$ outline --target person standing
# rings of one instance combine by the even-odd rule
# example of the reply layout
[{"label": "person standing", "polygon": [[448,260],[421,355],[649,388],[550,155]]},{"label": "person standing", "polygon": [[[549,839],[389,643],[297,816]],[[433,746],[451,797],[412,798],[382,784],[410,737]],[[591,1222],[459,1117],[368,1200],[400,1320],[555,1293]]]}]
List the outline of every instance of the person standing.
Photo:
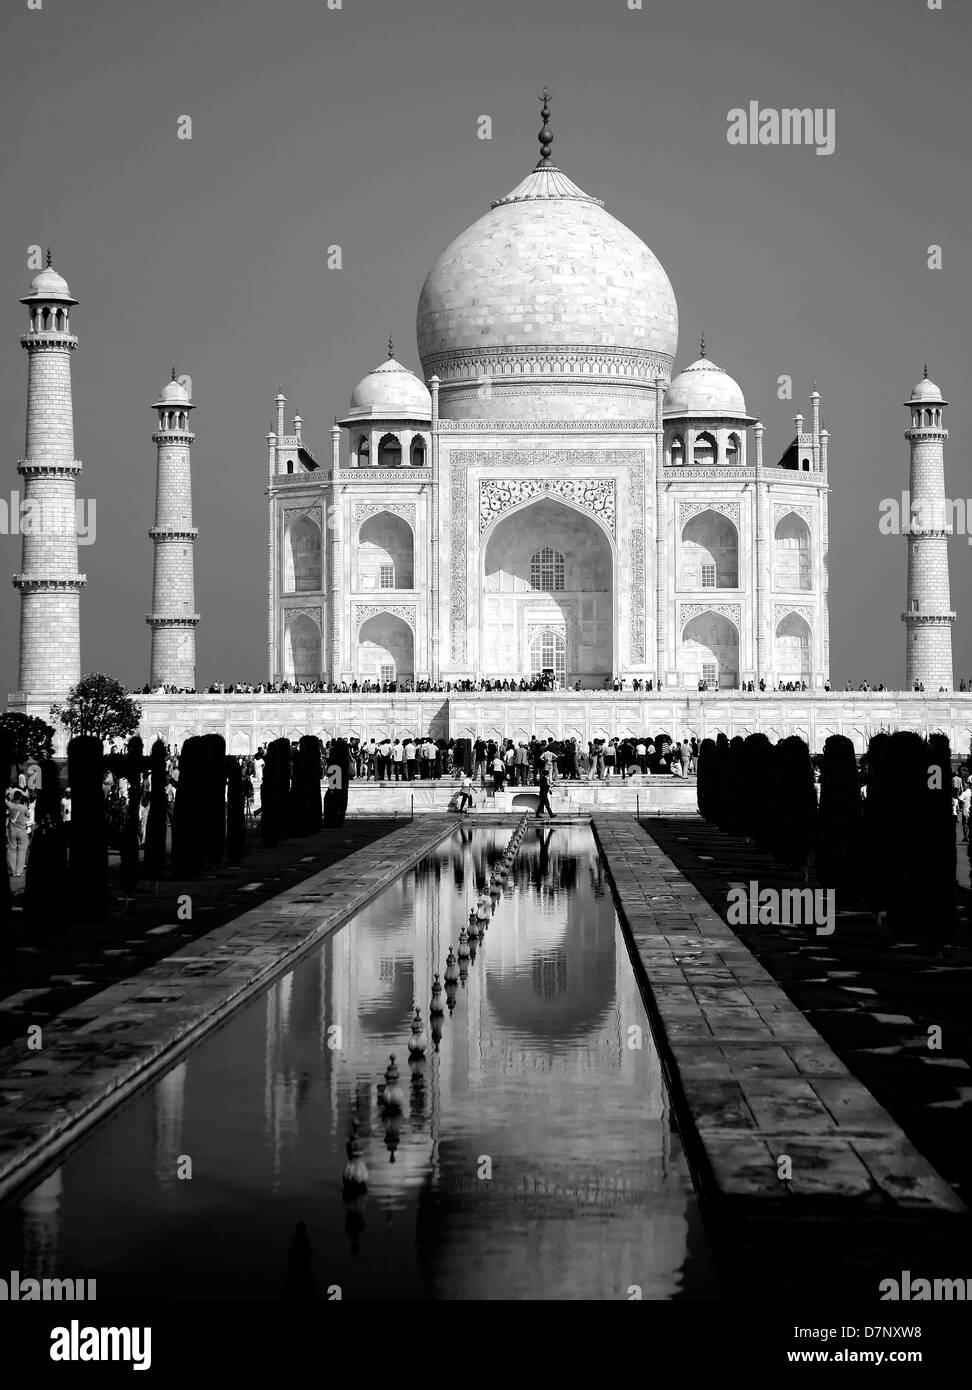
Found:
[{"label": "person standing", "polygon": [[958,795],[959,813],[963,842],[967,842],[969,837],[970,804],[972,804],[972,787],[966,784]]},{"label": "person standing", "polygon": [[492,769],[494,785],[494,792],[502,792],[504,787],[506,768],[505,760],[497,747],[492,763]]},{"label": "person standing", "polygon": [[407,737],[404,744],[404,754],[405,776],[407,781],[412,781],[415,776],[415,770],[416,752],[415,745],[411,738]]},{"label": "person standing", "polygon": [[18,787],[7,791],[5,802],[6,806],[6,839],[7,871],[11,878],[21,877],[25,873],[29,834],[30,811],[25,792]]},{"label": "person standing", "polygon": [[691,760],[691,747],[687,738],[683,740],[680,746],[679,754],[681,766],[681,776],[688,777]]},{"label": "person standing", "polygon": [[552,810],[549,799],[550,791],[550,782],[545,769],[540,772],[539,795],[535,817],[540,819],[545,811],[551,818],[555,818],[556,813]]},{"label": "person standing", "polygon": [[66,787],[60,802],[62,822],[66,825],[70,824],[71,818],[71,787]]},{"label": "person standing", "polygon": [[391,747],[391,762],[394,780],[401,781],[403,776],[403,768],[404,752],[400,740],[396,738]]},{"label": "person standing", "polygon": [[475,760],[473,777],[480,781],[480,786],[485,787],[486,779],[486,765],[487,745],[480,735],[476,740],[474,746],[474,756]]},{"label": "person standing", "polygon": [[461,780],[457,802],[457,808],[461,814],[465,814],[472,806],[474,802],[473,785],[471,777],[466,773],[464,773]]}]

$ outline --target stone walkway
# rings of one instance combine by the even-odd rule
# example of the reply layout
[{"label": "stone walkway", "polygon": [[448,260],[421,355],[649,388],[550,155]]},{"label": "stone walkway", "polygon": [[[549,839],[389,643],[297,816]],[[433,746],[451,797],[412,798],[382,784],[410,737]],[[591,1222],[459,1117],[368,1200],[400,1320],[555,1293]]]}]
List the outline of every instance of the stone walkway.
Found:
[{"label": "stone walkway", "polygon": [[[967,895],[959,890],[964,919],[959,922],[954,951],[935,959],[919,954],[917,941],[893,940],[888,930],[875,924],[870,912],[838,912],[835,933],[821,938],[801,926],[737,926],[735,932],[847,1066],[892,1115],[912,1141],[971,1207],[972,1197],[972,945]],[[777,890],[800,886],[795,876],[744,840],[727,836],[698,819],[650,823],[650,833],[716,912],[725,915],[729,884],[754,882]],[[941,1028],[941,1049],[929,1048],[929,1027]],[[960,868],[966,846],[959,844]]]},{"label": "stone walkway", "polygon": [[[346,821],[344,826],[300,839],[291,839],[267,850],[250,831],[245,862],[235,867],[223,864],[191,881],[165,878],[155,888],[143,881],[132,898],[123,898],[118,881],[118,854],[111,854],[109,911],[101,923],[76,927],[69,919],[48,924],[42,934],[33,933],[15,909],[12,938],[0,970],[0,1046],[25,1035],[27,1026],[44,1022],[119,980],[132,977],[166,955],[353,852],[375,842],[404,822],[390,816]],[[187,919],[179,901],[189,894],[192,918]],[[22,892],[23,878],[14,881],[15,892]]]},{"label": "stone walkway", "polygon": [[428,816],[402,825],[380,841],[352,853],[192,942],[130,979],[122,980],[62,1013],[43,1029],[41,1050],[29,1049],[26,1034],[0,1051],[0,1197],[27,1179],[60,1149],[159,1068],[171,1064],[174,1048],[186,1046],[279,972],[296,955],[321,940],[456,827],[456,816]]},{"label": "stone walkway", "polygon": [[[951,1187],[915,1148],[889,1114],[854,1076],[765,968],[677,868],[644,827],[627,816],[595,816],[593,822],[629,932],[633,958],[656,1033],[678,1123],[691,1163],[728,1296],[780,1298],[835,1294],[876,1301],[879,1281],[908,1269],[945,1277],[965,1277],[969,1234],[968,1213]],[[679,820],[671,832],[685,834],[690,824]]]}]

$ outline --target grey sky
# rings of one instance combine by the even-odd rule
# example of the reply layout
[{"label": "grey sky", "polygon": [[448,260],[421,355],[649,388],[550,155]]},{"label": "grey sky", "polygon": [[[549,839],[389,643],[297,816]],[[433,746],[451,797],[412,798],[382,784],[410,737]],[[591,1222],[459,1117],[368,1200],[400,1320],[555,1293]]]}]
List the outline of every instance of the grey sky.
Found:
[{"label": "grey sky", "polygon": [[[906,396],[925,363],[949,400],[948,495],[971,497],[968,309],[971,190],[966,93],[972,14],[955,0],[929,12],[926,0],[648,0],[634,13],[626,0],[345,0],[339,12],[319,0],[44,0],[40,11],[5,0],[0,21],[1,185],[7,195],[0,237],[3,498],[21,487],[15,461],[23,455],[26,357],[20,347],[29,244],[49,244],[80,305],[71,318],[81,344],[74,358],[76,449],[85,466],[78,494],[97,499],[97,543],[82,549],[82,664],[140,685],[147,679],[155,464],[152,403],[174,364],[193,379],[197,441],[193,452],[199,683],[265,676],[265,438],[279,381],[319,461],[328,459],[330,422],[394,335],[397,356],[416,371],[415,308],[424,278],[443,246],[528,173],[537,158],[538,89],[551,85],[555,162],[649,244],[670,274],[680,309],[679,367],[696,358],[703,328],[710,357],[733,374],[766,424],[766,461],[777,461],[815,378],[831,434],[831,678],[903,684],[906,540],[878,533],[879,502],[907,487]],[[836,153],[826,158],[802,147],[729,147],[726,112],[754,100],[764,106],[836,108]],[[972,673],[971,548],[963,535],[950,544],[956,682]],[[0,689],[15,689],[18,598],[8,579],[0,587]],[[20,538],[0,536],[8,576],[20,565]],[[325,247],[343,245],[344,269],[325,269]],[[793,376],[794,402],[777,400],[777,376]],[[479,115],[492,115],[493,141],[475,138]],[[942,244],[943,270],[927,269],[927,247]],[[176,139],[181,114],[192,116],[193,140]]]}]

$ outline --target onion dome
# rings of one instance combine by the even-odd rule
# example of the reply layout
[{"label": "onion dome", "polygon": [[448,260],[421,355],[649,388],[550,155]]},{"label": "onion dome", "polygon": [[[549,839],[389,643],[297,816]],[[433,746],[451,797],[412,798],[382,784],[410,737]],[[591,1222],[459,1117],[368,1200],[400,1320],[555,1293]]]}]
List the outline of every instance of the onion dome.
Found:
[{"label": "onion dome", "polygon": [[[677,345],[678,321],[675,296],[667,274],[649,247],[551,162],[549,118],[545,92],[540,160],[532,173],[449,244],[425,280],[417,311],[417,343],[426,379],[436,373],[441,382],[440,410],[444,416],[584,415],[594,407],[601,415],[638,415],[657,375],[668,378]],[[476,388],[484,376],[491,382],[488,393]]]},{"label": "onion dome", "polygon": [[78,301],[71,296],[67,281],[53,268],[51,252],[48,247],[46,267],[33,277],[28,293],[20,302],[26,304],[40,300],[64,302],[76,305]]},{"label": "onion dome", "polygon": [[743,393],[737,382],[726,372],[706,356],[703,337],[701,356],[673,378],[665,396],[664,411],[666,415],[675,416],[736,417],[749,418]]},{"label": "onion dome", "polygon": [[400,418],[425,421],[431,420],[431,396],[424,383],[390,354],[388,359],[358,382],[352,394],[347,418]]},{"label": "onion dome", "polygon": [[927,365],[924,369],[924,376],[915,386],[912,391],[910,400],[904,404],[922,402],[932,402],[942,404],[947,404],[938,385],[927,377]]}]

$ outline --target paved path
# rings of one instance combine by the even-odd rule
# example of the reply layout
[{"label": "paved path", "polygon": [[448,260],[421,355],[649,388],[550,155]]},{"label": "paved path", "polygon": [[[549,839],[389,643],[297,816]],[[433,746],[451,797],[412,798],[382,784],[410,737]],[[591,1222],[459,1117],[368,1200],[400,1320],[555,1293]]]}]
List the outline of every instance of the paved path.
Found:
[{"label": "paved path", "polygon": [[[137,974],[167,954],[348,855],[376,841],[403,824],[400,818],[348,820],[343,827],[265,849],[251,836],[246,859],[241,866],[222,865],[192,881],[163,879],[154,893],[149,882],[141,883],[132,899],[123,898],[118,882],[118,855],[111,855],[111,887],[108,914],[102,923],[80,927],[68,921],[53,923],[39,938],[23,922],[19,910],[15,911],[11,947],[0,969],[0,1046],[24,1035],[29,1024],[43,1023],[113,983]],[[191,919],[185,920],[178,901],[187,893],[191,899]],[[23,879],[14,881],[15,889],[22,892]]]},{"label": "paved path", "polygon": [[0,1196],[26,1179],[112,1105],[173,1059],[173,1049],[186,1046],[280,971],[295,955],[314,945],[454,829],[457,818],[426,816],[343,858],[212,931],[130,979],[115,984],[63,1013],[43,1028],[41,1050],[31,1050],[25,1035],[0,1051]]},{"label": "paved path", "polygon": [[[972,987],[972,933],[965,915],[956,933],[955,950],[936,960],[919,954],[917,941],[893,940],[886,928],[876,926],[870,912],[838,913],[835,933],[817,938],[806,927],[740,926],[733,929],[850,1069],[887,1108],[915,1144],[972,1207],[972,1017],[968,1008]],[[651,833],[717,912],[724,915],[730,882],[757,881],[761,887],[798,887],[797,878],[743,840],[727,836],[702,821],[650,822]],[[929,1048],[929,1028],[941,1027],[941,1049]],[[967,913],[968,899],[961,893],[963,911]]]},{"label": "paved path", "polygon": [[[668,857],[652,833],[628,817],[605,816],[593,820],[631,938],[633,958],[657,1033],[674,1105],[729,1296],[800,1297],[836,1293],[876,1301],[879,1280],[906,1269],[925,1271],[930,1247],[937,1256],[933,1274],[949,1278],[963,1273],[969,1233],[968,1215],[951,1187],[915,1148],[889,1114],[857,1079],[761,963]],[[671,835],[690,835],[702,823],[678,821]]]}]

